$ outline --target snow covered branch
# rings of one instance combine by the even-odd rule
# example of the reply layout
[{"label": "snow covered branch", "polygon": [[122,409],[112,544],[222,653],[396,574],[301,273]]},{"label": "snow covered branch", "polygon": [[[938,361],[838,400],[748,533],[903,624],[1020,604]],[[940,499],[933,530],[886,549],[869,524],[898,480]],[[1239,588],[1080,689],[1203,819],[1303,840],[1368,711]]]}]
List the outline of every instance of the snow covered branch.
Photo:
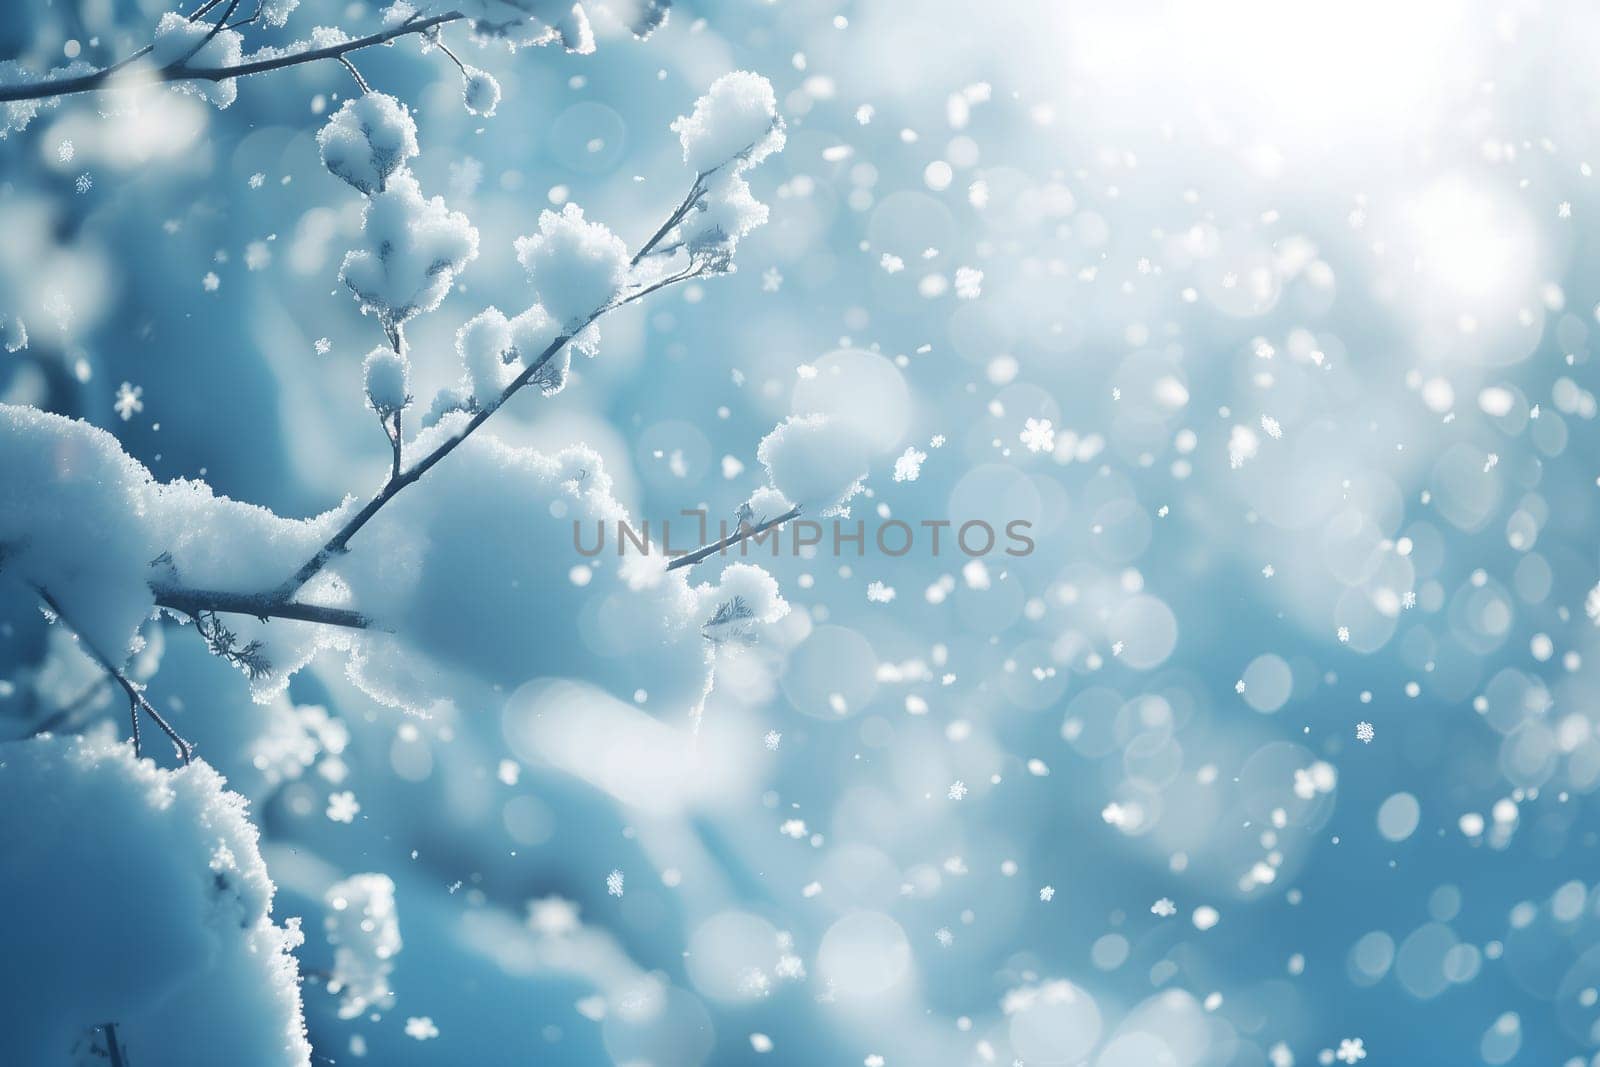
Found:
[{"label": "snow covered branch", "polygon": [[[124,60],[84,74],[52,78],[30,83],[0,85],[0,102],[48,99],[108,88],[114,81],[116,89],[165,82],[199,81],[220,82],[328,59],[339,59],[355,51],[422,33],[467,18],[462,12],[454,11],[426,17],[416,16],[404,22],[367,35],[316,48],[308,48],[230,64],[213,66],[197,65],[193,62],[203,45],[164,65],[141,65],[138,61],[155,52],[155,45],[146,46]],[[218,33],[208,30],[205,41],[215,40]],[[219,32],[229,33],[220,20],[216,25]]]},{"label": "snow covered branch", "polygon": [[[243,672],[257,700],[271,700],[323,649],[347,653],[352,682],[384,705],[422,710],[440,701],[479,707],[543,670],[528,661],[550,619],[578,616],[581,598],[603,596],[617,615],[587,668],[697,716],[709,692],[718,647],[787,611],[773,580],[758,567],[730,563],[715,583],[690,584],[684,568],[835,497],[765,491],[761,507],[740,514],[741,532],[684,559],[629,557],[597,578],[576,583],[561,558],[570,518],[607,522],[627,517],[597,454],[580,445],[549,455],[509,446],[480,431],[509,400],[532,385],[549,397],[565,388],[574,354],[596,355],[600,320],[619,308],[686,281],[731,272],[736,243],[767,216],[741,176],[784,143],[772,87],[758,75],[738,71],[719,80],[674,127],[695,179],[638,258],[621,238],[574,204],[541,213],[535,231],[514,241],[517,260],[527,272],[532,303],[515,316],[485,307],[456,330],[460,379],[421,403],[407,353],[406,323],[440,308],[478,251],[479,233],[465,214],[424,193],[408,162],[420,152],[411,110],[394,97],[370,91],[341,105],[317,136],[326,167],[365,197],[361,238],[344,258],[339,278],[385,335],[363,366],[365,395],[391,446],[380,486],[363,504],[356,496],[314,518],[299,521],[216,495],[200,480],[158,481],[106,432],[25,406],[0,405],[0,550],[0,576],[44,590],[139,711],[152,715],[187,759],[188,747],[153,709],[122,666],[143,647],[142,629],[162,609],[192,624],[210,652]],[[424,477],[451,456],[450,477]],[[853,482],[865,472],[853,467],[834,472]],[[566,655],[560,671],[585,670]]]},{"label": "snow covered branch", "polygon": [[155,605],[192,617],[208,612],[219,612],[247,616],[263,620],[272,619],[292,620],[345,628],[364,629],[372,626],[373,622],[366,614],[348,609],[301,603],[262,594],[251,594],[165,586],[154,586]]}]

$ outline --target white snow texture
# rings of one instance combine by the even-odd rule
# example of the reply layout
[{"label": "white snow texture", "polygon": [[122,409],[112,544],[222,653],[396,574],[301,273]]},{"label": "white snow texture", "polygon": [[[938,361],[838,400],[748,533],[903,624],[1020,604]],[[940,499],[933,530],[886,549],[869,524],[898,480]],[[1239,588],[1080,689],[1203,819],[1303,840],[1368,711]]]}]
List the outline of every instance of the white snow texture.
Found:
[{"label": "white snow texture", "polygon": [[203,762],[172,772],[133,758],[130,745],[102,736],[23,740],[0,746],[0,893],[8,912],[0,992],[7,1024],[0,1028],[0,1062],[19,1065],[69,1063],[74,1049],[106,1048],[108,1022],[127,1063],[183,1067],[301,1067],[310,1063],[293,949],[302,940],[296,919],[277,926],[270,915],[275,886],[267,875],[242,798],[225,790],[222,778]]}]

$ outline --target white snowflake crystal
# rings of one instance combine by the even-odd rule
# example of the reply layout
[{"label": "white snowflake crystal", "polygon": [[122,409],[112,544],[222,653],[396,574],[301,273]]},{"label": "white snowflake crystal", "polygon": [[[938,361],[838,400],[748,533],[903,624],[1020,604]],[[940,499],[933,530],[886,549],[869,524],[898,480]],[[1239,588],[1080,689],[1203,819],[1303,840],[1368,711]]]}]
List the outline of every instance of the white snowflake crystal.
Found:
[{"label": "white snowflake crystal", "polygon": [[125,380],[119,387],[116,394],[114,405],[114,409],[124,422],[130,421],[133,416],[143,410],[144,406],[142,400],[142,387],[134,386]]},{"label": "white snowflake crystal", "polygon": [[1151,913],[1162,918],[1168,918],[1176,914],[1177,910],[1175,903],[1169,898],[1163,897],[1154,902],[1150,909]]},{"label": "white snowflake crystal", "polygon": [[618,869],[613,869],[606,878],[606,886],[608,894],[620,898],[624,893],[624,873]]},{"label": "white snowflake crystal", "polygon": [[356,800],[353,792],[347,791],[330,794],[326,811],[326,817],[332,821],[348,824],[352,823],[361,809],[360,805]]},{"label": "white snowflake crystal", "polygon": [[1039,899],[1043,902],[1050,902],[1054,897],[1056,890],[1052,885],[1045,885],[1039,891]]},{"label": "white snowflake crystal", "polygon": [[927,460],[927,454],[913,447],[908,447],[904,453],[896,459],[893,474],[893,480],[899,482],[916,481],[920,476],[922,464]]},{"label": "white snowflake crystal", "polygon": [[1366,1058],[1367,1055],[1362,1038],[1346,1038],[1341,1041],[1335,1056],[1340,1062],[1347,1064],[1354,1064]]},{"label": "white snowflake crystal", "polygon": [[962,800],[967,794],[968,788],[963,781],[958,779],[950,785],[947,795],[950,800],[957,801]]},{"label": "white snowflake crystal", "polygon": [[1356,739],[1363,743],[1370,744],[1374,738],[1375,734],[1373,723],[1362,721],[1357,723],[1355,733]]},{"label": "white snowflake crystal", "polygon": [[1021,442],[1033,453],[1046,452],[1054,449],[1054,430],[1051,420],[1028,418],[1020,435]]},{"label": "white snowflake crystal", "polygon": [[430,1017],[423,1016],[421,1017],[408,1017],[404,1030],[407,1036],[419,1041],[429,1040],[438,1037],[439,1030]]}]

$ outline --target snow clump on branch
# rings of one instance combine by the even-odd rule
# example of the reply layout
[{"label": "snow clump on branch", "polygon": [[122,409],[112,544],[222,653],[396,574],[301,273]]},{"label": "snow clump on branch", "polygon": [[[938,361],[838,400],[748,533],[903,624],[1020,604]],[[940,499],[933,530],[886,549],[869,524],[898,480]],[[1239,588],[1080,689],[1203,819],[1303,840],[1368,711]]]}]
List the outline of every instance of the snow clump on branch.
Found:
[{"label": "snow clump on branch", "polygon": [[768,208],[754,198],[744,174],[785,146],[785,125],[778,115],[774,90],[766,77],[746,71],[735,71],[716,79],[708,93],[698,99],[691,114],[677,118],[670,127],[679,134],[684,160],[705,187],[705,194],[682,225],[683,241],[689,252],[716,264],[720,270],[732,270],[731,258],[739,240],[768,220]]},{"label": "snow clump on branch", "polygon": [[368,92],[357,98],[346,101],[316,135],[323,162],[329,171],[368,196],[382,191],[388,178],[419,153],[416,124],[406,107],[394,97],[384,93]]},{"label": "snow clump on branch", "polygon": [[629,259],[626,244],[602,223],[586,220],[580,207],[569,202],[560,212],[541,211],[538,234],[518,238],[515,243],[518,260],[528,272],[538,300],[563,331],[570,333],[581,329],[589,318],[616,298],[629,279]]},{"label": "snow clump on branch", "polygon": [[478,232],[463,213],[448,210],[441,196],[425,199],[415,178],[406,170],[391,177],[385,189],[371,197],[362,220],[368,247],[347,252],[340,277],[362,303],[363,309],[376,313],[386,329],[394,329],[416,315],[436,308],[448,293],[458,273],[478,254]]},{"label": "snow clump on branch", "polygon": [[758,459],[766,468],[771,486],[784,498],[793,501],[808,514],[828,515],[843,512],[848,501],[862,489],[862,480],[867,476],[870,450],[861,433],[843,420],[820,414],[791,416],[762,439],[758,448]]},{"label": "snow clump on branch", "polygon": [[[233,29],[216,30],[211,22],[201,19],[192,20],[176,12],[166,12],[158,23],[151,45],[151,60],[157,67],[164,68],[177,64],[201,70],[238,66],[243,60],[242,35]],[[235,79],[224,79],[216,82],[194,79],[174,82],[175,89],[202,97],[220,109],[228,108],[237,98],[237,85]]]}]

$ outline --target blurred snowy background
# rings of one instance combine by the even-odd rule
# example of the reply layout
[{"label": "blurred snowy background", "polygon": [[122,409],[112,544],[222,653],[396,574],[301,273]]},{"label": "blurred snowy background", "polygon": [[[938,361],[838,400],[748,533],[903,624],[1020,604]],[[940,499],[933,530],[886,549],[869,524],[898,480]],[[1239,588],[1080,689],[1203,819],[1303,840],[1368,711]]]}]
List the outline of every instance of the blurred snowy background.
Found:
[{"label": "blurred snowy background", "polygon": [[[822,390],[873,423],[875,458],[853,518],[1030,520],[1038,549],[1023,559],[867,551],[765,560],[793,610],[720,668],[700,726],[651,702],[624,668],[588,679],[575,716],[564,665],[606,662],[625,603],[590,595],[576,553],[505,655],[525,672],[476,703],[412,715],[378,705],[326,654],[261,705],[238,672],[175,624],[147,625],[149,697],[251,803],[278,919],[301,915],[304,1012],[315,1064],[1093,1064],[1097,1067],[1600,1063],[1600,859],[1597,855],[1600,463],[1591,351],[1600,279],[1584,254],[1599,235],[1600,101],[1593,68],[1600,14],[1582,2],[1029,2],[686,2],[645,42],[598,14],[593,55],[452,45],[503,88],[492,118],[467,113],[456,67],[408,40],[353,56],[367,81],[415,110],[419,181],[479,227],[482,249],[440,309],[410,326],[413,386],[422,398],[456,379],[455,329],[487,304],[528,304],[511,239],[569,200],[637,244],[684,195],[679,143],[667,126],[724,72],[748,68],[772,80],[789,145],[750,178],[772,218],[740,245],[738,270],[621,309],[560,397],[521,399],[495,418],[497,438],[549,452],[586,442],[633,516],[728,515],[762,483],[755,443]],[[361,358],[382,336],[337,281],[340,259],[360,238],[362,201],[320,164],[315,135],[354,84],[334,62],[244,79],[230,108],[159,89],[115,116],[76,96],[0,140],[0,396],[102,426],[159,478],[204,478],[216,492],[305,518],[372,489],[390,455],[363,406]],[[165,6],[152,0],[28,0],[0,19],[0,56],[40,72],[78,57],[100,66],[145,43]],[[0,596],[0,730],[18,738],[97,680],[23,589]],[[367,874],[388,876],[399,941],[367,1000],[331,993],[342,902],[376,899],[364,937],[384,938],[388,888]],[[375,6],[306,0],[282,34],[380,25]],[[156,939],[168,912],[132,908],[122,923]],[[17,902],[0,901],[6,940],[32,921]],[[126,707],[102,691],[91,711],[123,728]],[[97,882],[94,869],[32,876]],[[115,885],[85,905],[115,912]]]}]

